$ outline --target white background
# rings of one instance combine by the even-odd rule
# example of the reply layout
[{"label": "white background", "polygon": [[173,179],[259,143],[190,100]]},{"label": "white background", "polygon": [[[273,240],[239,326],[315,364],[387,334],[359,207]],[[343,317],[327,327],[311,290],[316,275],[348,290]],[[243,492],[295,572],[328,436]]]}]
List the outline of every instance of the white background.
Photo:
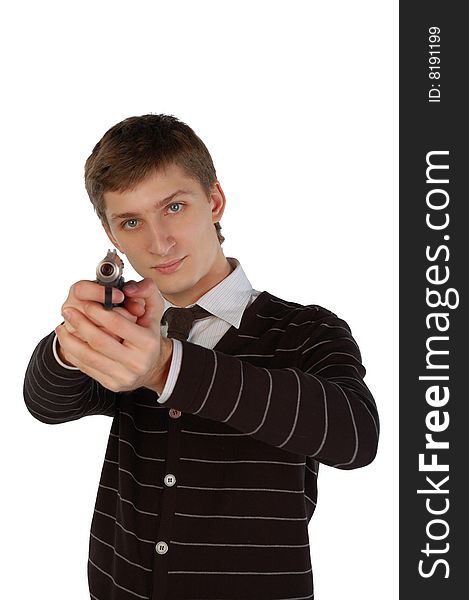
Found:
[{"label": "white background", "polygon": [[[1,123],[2,169],[2,379],[7,384],[3,394],[2,461],[2,598],[15,599],[80,600],[89,597],[86,576],[89,530],[111,420],[102,415],[52,427],[35,420],[26,409],[21,394],[25,369],[36,344],[61,321],[60,308],[74,280],[93,279],[95,266],[110,246],[83,188],[83,163],[97,141],[110,126],[126,117],[152,112],[172,113],[190,125],[209,147],[228,203],[222,221],[225,255],[239,258],[253,286],[293,302],[326,306],[348,322],[360,347],[367,372],[366,381],[375,396],[380,412],[382,431],[378,456],[372,465],[352,472],[321,468],[318,507],[309,527],[316,600],[388,600],[397,598],[398,437],[397,288],[397,2],[350,1],[207,1],[61,2],[16,2],[0,14],[2,69]],[[126,265],[126,278],[140,278]]]}]

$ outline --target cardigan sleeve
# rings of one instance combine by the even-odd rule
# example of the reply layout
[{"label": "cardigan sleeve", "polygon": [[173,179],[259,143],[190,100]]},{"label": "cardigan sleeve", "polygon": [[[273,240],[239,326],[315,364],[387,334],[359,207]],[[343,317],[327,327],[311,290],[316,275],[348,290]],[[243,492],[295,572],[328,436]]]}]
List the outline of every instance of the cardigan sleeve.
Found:
[{"label": "cardigan sleeve", "polygon": [[[310,457],[327,465],[343,469],[352,469],[368,465],[376,455],[379,433],[379,421],[375,401],[363,379],[365,372],[358,347],[346,322],[330,313],[328,317],[311,326],[311,332],[300,340],[296,334],[280,338],[274,351],[280,362],[293,365],[281,368],[266,368],[252,364],[240,358],[184,341],[181,369],[173,391],[167,402],[168,406],[226,424],[263,442],[291,452]],[[284,359],[288,352],[291,358]]]},{"label": "cardigan sleeve", "polygon": [[32,355],[26,370],[23,388],[24,401],[29,412],[39,421],[50,424],[56,424],[78,419],[84,416],[101,414],[114,417],[115,411],[116,393],[107,389],[90,377],[77,369],[70,369],[63,366],[56,360],[53,352],[54,330],[39,342]]}]

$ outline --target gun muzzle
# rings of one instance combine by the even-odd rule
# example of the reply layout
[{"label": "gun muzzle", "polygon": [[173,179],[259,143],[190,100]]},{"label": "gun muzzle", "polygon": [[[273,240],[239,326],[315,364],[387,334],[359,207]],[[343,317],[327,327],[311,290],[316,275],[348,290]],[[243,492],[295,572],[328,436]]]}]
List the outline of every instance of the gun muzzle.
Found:
[{"label": "gun muzzle", "polygon": [[105,287],[105,297],[104,308],[109,309],[120,304],[112,304],[112,288],[115,287],[122,290],[124,283],[124,279],[122,275],[124,264],[121,258],[117,254],[116,250],[108,250],[108,252],[104,259],[99,262],[96,269],[96,281]]}]

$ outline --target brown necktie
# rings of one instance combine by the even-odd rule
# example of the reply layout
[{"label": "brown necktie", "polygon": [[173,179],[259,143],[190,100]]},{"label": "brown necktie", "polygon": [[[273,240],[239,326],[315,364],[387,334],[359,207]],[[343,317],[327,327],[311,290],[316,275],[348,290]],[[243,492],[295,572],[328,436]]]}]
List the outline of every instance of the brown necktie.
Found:
[{"label": "brown necktie", "polygon": [[196,304],[192,307],[188,308],[179,308],[171,307],[166,310],[162,317],[162,323],[168,322],[168,328],[167,337],[169,337],[183,341],[186,341],[194,321],[211,315],[211,313]]}]

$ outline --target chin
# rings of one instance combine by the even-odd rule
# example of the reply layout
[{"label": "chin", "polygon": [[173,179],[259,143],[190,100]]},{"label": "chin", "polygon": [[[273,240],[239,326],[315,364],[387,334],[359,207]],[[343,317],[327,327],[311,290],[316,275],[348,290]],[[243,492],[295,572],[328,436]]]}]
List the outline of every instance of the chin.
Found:
[{"label": "chin", "polygon": [[162,294],[178,294],[185,293],[189,289],[191,289],[191,285],[186,282],[178,282],[176,281],[172,282],[168,281],[160,280],[153,278],[158,288]]}]

